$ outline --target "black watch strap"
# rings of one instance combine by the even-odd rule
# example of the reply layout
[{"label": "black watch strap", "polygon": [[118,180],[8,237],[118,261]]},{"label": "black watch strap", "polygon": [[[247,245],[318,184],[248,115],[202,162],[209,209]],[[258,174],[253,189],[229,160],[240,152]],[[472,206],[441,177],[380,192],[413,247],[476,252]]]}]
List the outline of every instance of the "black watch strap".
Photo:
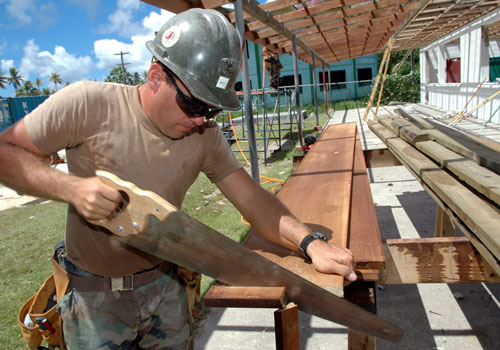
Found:
[{"label": "black watch strap", "polygon": [[311,260],[307,253],[307,249],[310,244],[314,241],[318,239],[325,241],[329,241],[328,240],[322,233],[316,232],[314,232],[304,237],[299,247],[300,252],[306,260]]}]

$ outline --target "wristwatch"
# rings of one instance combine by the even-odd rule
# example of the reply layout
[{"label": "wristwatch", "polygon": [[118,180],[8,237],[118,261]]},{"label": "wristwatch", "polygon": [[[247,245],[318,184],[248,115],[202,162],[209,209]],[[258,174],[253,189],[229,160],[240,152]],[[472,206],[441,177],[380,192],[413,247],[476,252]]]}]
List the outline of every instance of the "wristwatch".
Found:
[{"label": "wristwatch", "polygon": [[321,233],[319,232],[314,232],[304,237],[299,247],[300,252],[306,260],[311,260],[307,253],[307,249],[310,244],[314,241],[318,239],[325,241],[328,241],[327,237]]}]

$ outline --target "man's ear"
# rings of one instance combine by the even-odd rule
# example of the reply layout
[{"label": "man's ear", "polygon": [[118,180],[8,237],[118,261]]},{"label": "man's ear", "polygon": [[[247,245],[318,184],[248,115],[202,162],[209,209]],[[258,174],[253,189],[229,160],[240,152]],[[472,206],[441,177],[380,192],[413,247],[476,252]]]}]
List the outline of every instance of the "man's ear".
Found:
[{"label": "man's ear", "polygon": [[165,74],[162,69],[161,65],[157,63],[153,63],[150,67],[148,73],[148,84],[150,84],[151,88],[155,90],[159,88],[161,84],[161,83],[165,81]]}]

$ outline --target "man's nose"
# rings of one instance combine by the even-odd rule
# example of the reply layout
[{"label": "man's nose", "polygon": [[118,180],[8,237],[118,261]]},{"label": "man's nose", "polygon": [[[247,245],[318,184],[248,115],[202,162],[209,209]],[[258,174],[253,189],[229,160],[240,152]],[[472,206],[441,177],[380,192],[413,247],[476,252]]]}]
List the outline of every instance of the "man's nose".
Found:
[{"label": "man's nose", "polygon": [[205,116],[201,116],[199,117],[192,117],[190,118],[193,122],[195,125],[200,126],[204,123],[205,119]]}]

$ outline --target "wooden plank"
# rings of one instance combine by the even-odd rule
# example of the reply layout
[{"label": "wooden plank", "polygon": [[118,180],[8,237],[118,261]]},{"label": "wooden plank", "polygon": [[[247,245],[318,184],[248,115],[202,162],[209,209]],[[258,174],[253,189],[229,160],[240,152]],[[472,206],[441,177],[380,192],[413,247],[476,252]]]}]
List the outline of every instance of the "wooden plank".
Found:
[{"label": "wooden plank", "polygon": [[460,131],[420,117],[414,113],[409,113],[397,107],[395,112],[410,120],[421,129],[425,129],[430,138],[449,149],[466,157],[475,161],[481,165],[488,168],[496,173],[500,173],[500,144],[496,142],[465,133]]},{"label": "wooden plank", "polygon": [[[322,232],[335,244],[346,247],[348,236],[354,149],[356,134],[356,123],[332,125],[325,129],[313,147],[299,164],[277,196],[290,210],[296,217],[307,225],[314,231]],[[343,295],[343,276],[318,273],[310,263],[305,263],[300,255],[266,240],[255,231],[251,231],[244,245],[276,263],[292,271],[310,281],[326,288],[337,295]]]},{"label": "wooden plank", "polygon": [[157,7],[177,14],[178,13],[188,10],[192,8],[199,7],[203,8],[203,4],[201,0],[185,1],[176,1],[154,0],[141,0],[143,1]]},{"label": "wooden plank", "polygon": [[420,129],[416,126],[408,121],[400,117],[394,116],[386,116],[378,118],[380,123],[386,127],[389,130],[396,135],[413,144],[419,141],[425,141],[429,139],[428,134]]},{"label": "wooden plank", "polygon": [[[356,137],[354,161],[354,169],[352,179],[351,209],[351,217],[349,227],[349,248],[352,252],[356,260],[356,270],[363,270],[372,269],[376,271],[380,270],[384,262],[384,256],[378,223],[370,188],[369,179],[367,174],[363,152],[359,136]],[[361,277],[365,280],[371,280],[376,281],[378,278],[378,274],[370,276],[366,275]]]},{"label": "wooden plank", "polygon": [[488,249],[490,249],[495,256],[500,259],[500,232],[498,229],[500,226],[500,216],[499,211],[492,208],[480,198],[474,194],[466,187],[427,158],[415,149],[401,140],[392,140],[387,141],[394,146],[389,148],[399,153],[399,155],[408,160],[407,163],[422,179],[465,223],[481,240]]},{"label": "wooden plank", "polygon": [[284,309],[275,311],[274,315],[275,323],[275,328],[276,350],[300,350],[300,334],[298,318],[298,306],[290,302]]},{"label": "wooden plank", "polygon": [[245,287],[218,285],[213,285],[204,296],[204,305],[208,307],[232,307],[255,308],[282,308],[285,304],[285,287]]},{"label": "wooden plank", "polygon": [[459,178],[477,191],[496,203],[500,206],[500,175],[499,175],[469,159],[464,157],[457,153],[450,150],[434,141],[425,141],[415,143],[415,147],[436,161],[443,167],[455,174]]},{"label": "wooden plank", "polygon": [[416,142],[429,140],[428,133],[424,132],[414,125],[400,118],[398,118],[392,121],[392,126],[398,130],[398,135],[405,140],[413,144]]},{"label": "wooden plank", "polygon": [[[475,249],[479,251],[482,257],[492,268],[496,274],[500,275],[500,265],[499,261],[477,236],[464,223],[444,202],[419,176],[418,174],[413,171],[409,165],[404,162],[406,161],[395,154],[394,155],[422,185],[422,186],[431,196],[448,216],[456,227],[467,237]],[[382,127],[385,131],[389,132],[379,124],[378,126]]]},{"label": "wooden plank", "polygon": [[497,227],[500,227],[500,215],[499,211],[493,208],[482,199],[474,194],[466,187],[406,142],[396,137],[379,123],[368,123],[369,127],[373,131],[386,142],[388,148],[432,190],[467,226],[479,239],[490,252],[498,259],[500,259],[500,232]]},{"label": "wooden plank", "polygon": [[387,240],[384,249],[386,256],[386,266],[381,272],[380,283],[387,284],[443,283],[470,282],[499,282],[500,278],[473,247],[466,237],[442,237],[440,238],[400,239]]}]

